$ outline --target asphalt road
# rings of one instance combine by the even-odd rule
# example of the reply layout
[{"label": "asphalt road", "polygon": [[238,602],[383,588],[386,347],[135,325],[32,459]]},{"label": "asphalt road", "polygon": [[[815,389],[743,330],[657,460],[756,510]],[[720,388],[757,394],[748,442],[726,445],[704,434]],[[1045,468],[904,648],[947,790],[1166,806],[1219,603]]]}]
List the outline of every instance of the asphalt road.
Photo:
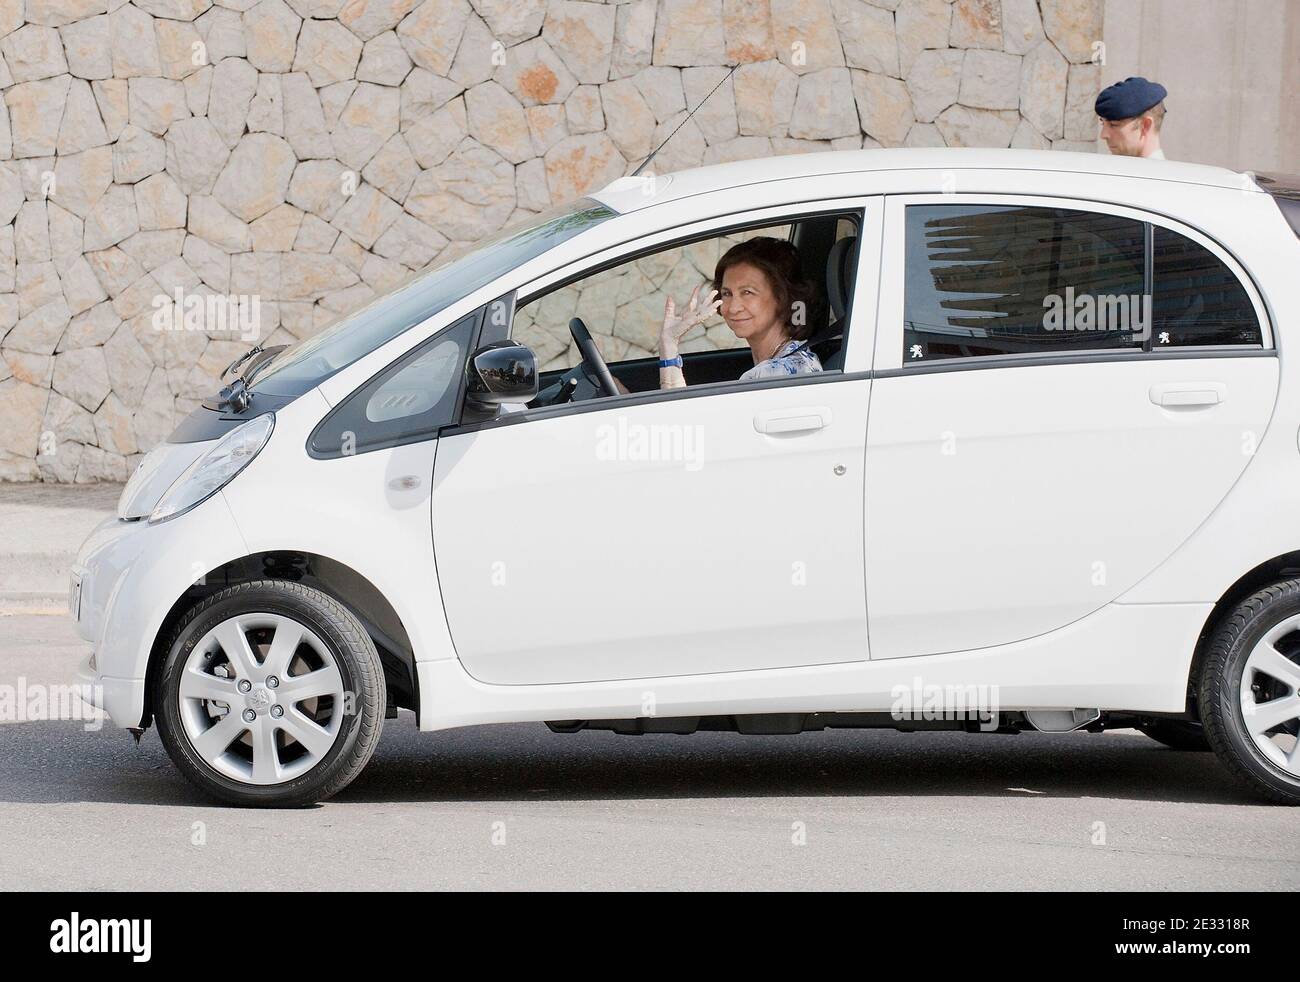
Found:
[{"label": "asphalt road", "polygon": [[[362,776],[337,799],[305,811],[254,811],[212,806],[175,771],[152,730],[138,747],[127,733],[68,720],[0,723],[0,889],[584,889],[1121,889],[1295,889],[1300,886],[1300,810],[1261,804],[1234,784],[1210,754],[1175,753],[1134,732],[1017,736],[838,731],[789,737],[750,737],[728,734],[628,737],[606,733],[552,734],[541,724],[495,726],[420,735],[410,713],[388,723],[376,754]],[[0,686],[67,681],[86,649],[64,616],[0,615]]]}]

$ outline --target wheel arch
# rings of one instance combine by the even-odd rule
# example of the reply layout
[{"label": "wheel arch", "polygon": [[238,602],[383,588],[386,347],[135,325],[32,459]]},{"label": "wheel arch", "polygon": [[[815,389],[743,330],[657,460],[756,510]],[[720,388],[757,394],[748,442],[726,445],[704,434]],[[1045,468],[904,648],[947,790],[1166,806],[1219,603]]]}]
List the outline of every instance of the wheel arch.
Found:
[{"label": "wheel arch", "polygon": [[152,642],[146,676],[144,713],[140,725],[147,728],[153,717],[153,694],[156,676],[166,654],[165,647],[179,621],[198,603],[208,596],[237,583],[270,578],[289,580],[321,590],[347,608],[360,622],[374,642],[383,666],[388,693],[388,706],[419,711],[418,682],[413,647],[401,618],[388,600],[365,576],[346,564],[319,553],[284,549],[256,552],[227,561],[204,574],[178,597],[167,612]]},{"label": "wheel arch", "polygon": [[1300,576],[1300,550],[1279,555],[1258,565],[1237,579],[1218,600],[1207,618],[1198,638],[1188,678],[1188,711],[1194,713],[1202,668],[1212,641],[1221,623],[1241,602],[1259,590],[1278,582]]}]

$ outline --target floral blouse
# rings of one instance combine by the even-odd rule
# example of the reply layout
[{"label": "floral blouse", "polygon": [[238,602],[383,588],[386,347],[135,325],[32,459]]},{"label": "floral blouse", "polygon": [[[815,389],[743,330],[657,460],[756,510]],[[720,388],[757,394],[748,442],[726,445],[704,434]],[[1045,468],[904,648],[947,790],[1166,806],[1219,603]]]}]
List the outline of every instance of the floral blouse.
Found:
[{"label": "floral blouse", "polygon": [[740,376],[740,381],[774,378],[821,372],[823,368],[816,354],[809,348],[803,346],[803,342],[792,340],[781,347],[770,359],[760,362]]}]

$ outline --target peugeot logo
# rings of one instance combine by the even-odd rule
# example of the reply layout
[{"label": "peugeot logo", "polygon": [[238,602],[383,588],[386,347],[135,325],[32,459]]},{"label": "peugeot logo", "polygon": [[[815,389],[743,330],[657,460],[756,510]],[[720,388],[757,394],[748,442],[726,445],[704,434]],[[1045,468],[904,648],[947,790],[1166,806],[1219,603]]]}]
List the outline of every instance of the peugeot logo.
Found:
[{"label": "peugeot logo", "polygon": [[271,705],[273,701],[272,695],[266,688],[259,687],[254,689],[246,695],[246,706],[256,712],[265,712]]}]

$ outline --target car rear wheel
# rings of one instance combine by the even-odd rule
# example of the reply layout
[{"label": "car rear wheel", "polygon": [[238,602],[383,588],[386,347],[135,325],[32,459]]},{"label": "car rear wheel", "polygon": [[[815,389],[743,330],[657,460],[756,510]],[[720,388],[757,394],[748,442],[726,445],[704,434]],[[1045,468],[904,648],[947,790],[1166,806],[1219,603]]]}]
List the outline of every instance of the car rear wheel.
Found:
[{"label": "car rear wheel", "polygon": [[369,634],[346,608],[319,590],[288,581],[270,580],[234,585],[206,599],[184,617],[174,633],[155,685],[154,704],[161,738],[171,758],[191,781],[213,796],[232,804],[254,806],[299,806],[323,800],[345,788],[364,768],[378,741],[385,712],[385,686],[381,663]]},{"label": "car rear wheel", "polygon": [[1242,602],[1223,622],[1214,637],[1201,674],[1200,705],[1206,736],[1214,751],[1233,774],[1271,801],[1300,805],[1300,580],[1291,580],[1263,589]]}]

